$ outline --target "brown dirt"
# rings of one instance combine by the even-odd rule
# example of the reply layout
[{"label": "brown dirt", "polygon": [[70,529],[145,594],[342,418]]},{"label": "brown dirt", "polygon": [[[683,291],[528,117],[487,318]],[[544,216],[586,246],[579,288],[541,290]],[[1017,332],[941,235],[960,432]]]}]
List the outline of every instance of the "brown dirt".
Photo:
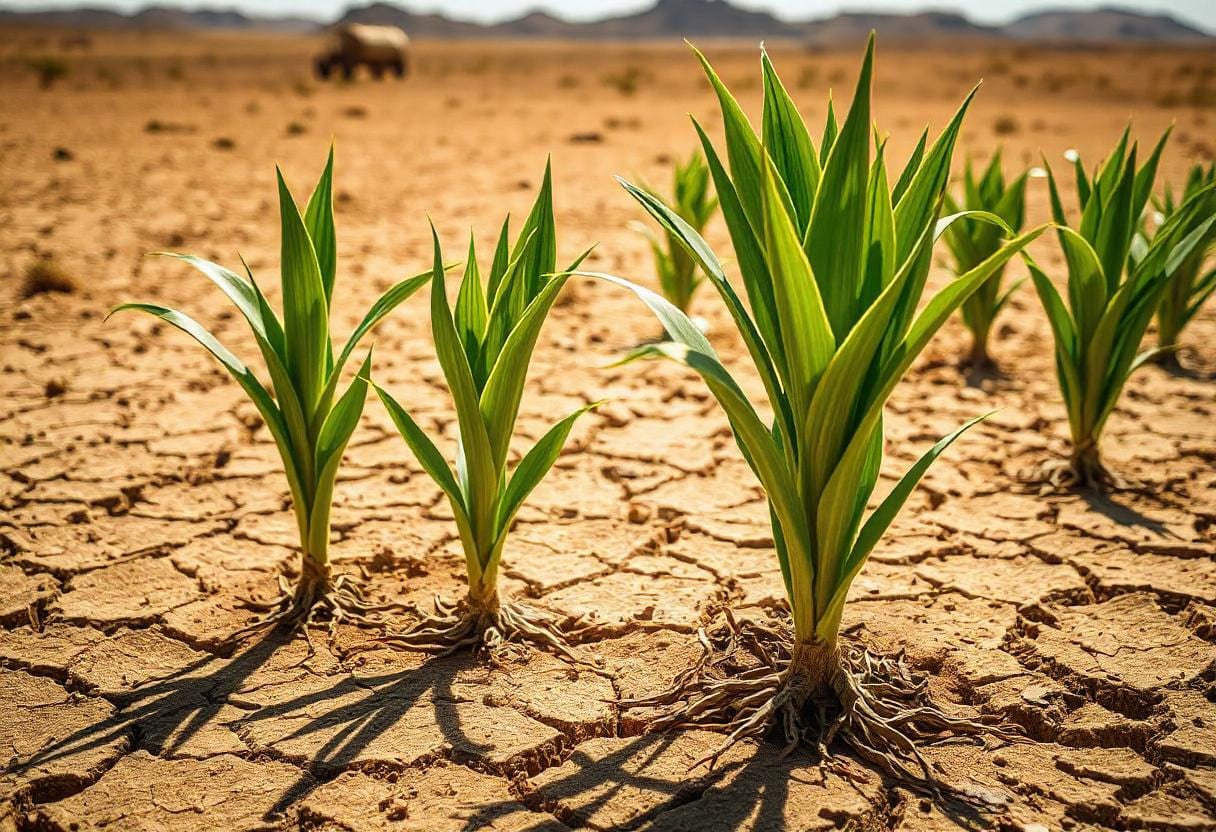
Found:
[{"label": "brown dirt", "polygon": [[[525,399],[520,431],[534,438],[559,414],[594,398],[612,402],[580,424],[557,468],[528,503],[505,560],[503,591],[609,626],[615,636],[579,647],[603,657],[607,679],[540,653],[490,668],[464,655],[435,660],[383,650],[351,653],[370,633],[344,627],[330,650],[271,636],[230,653],[223,638],[251,620],[238,599],[272,592],[295,535],[273,446],[235,385],[191,342],[148,319],[101,320],[108,306],[128,298],[177,303],[248,355],[241,324],[199,276],[143,253],[168,247],[235,264],[238,249],[270,284],[278,257],[272,161],[301,192],[319,169],[329,135],[337,138],[340,291],[334,329],[342,334],[381,287],[428,266],[427,211],[454,252],[471,223],[487,248],[504,211],[523,212],[552,152],[563,254],[600,242],[590,266],[648,279],[647,251],[624,226],[639,213],[610,179],[617,172],[664,182],[664,160],[692,147],[685,109],[718,126],[714,105],[690,57],[676,46],[424,45],[409,82],[320,86],[307,78],[308,38],[106,35],[72,56],[70,77],[44,92],[19,60],[0,64],[0,276],[0,744],[0,830],[278,828],[331,830],[944,828],[973,820],[870,777],[857,785],[768,747],[742,746],[713,771],[686,769],[718,740],[705,731],[643,736],[638,715],[619,716],[611,701],[661,690],[697,653],[691,633],[720,602],[751,610],[772,606],[782,594],[762,497],[731,442],[725,421],[696,379],[666,364],[597,370],[656,329],[640,308],[609,287],[576,282],[546,328]],[[1206,312],[1188,333],[1183,375],[1151,366],[1133,380],[1106,436],[1109,462],[1143,487],[1108,499],[1036,494],[1018,478],[1061,450],[1066,428],[1052,373],[1049,332],[1030,290],[1021,290],[993,347],[1008,374],[983,380],[959,375],[965,333],[952,321],[890,405],[889,477],[964,418],[1000,406],[931,471],[855,588],[845,623],[882,650],[903,649],[957,712],[998,714],[1023,725],[1033,742],[993,749],[949,745],[928,751],[950,782],[1008,804],[1008,813],[976,823],[1040,828],[1216,829],[1216,476],[1216,412],[1209,373],[1216,364],[1216,317]],[[1209,157],[1213,110],[1202,108],[1216,60],[1196,51],[1052,52],[1025,49],[881,55],[877,111],[898,158],[926,120],[939,127],[976,77],[989,78],[966,126],[963,150],[991,147],[997,121],[1012,116],[1020,130],[1002,137],[1009,161],[1028,164],[1075,146],[1096,161],[1132,112],[1142,138],[1178,121],[1162,172],[1176,182],[1191,160]],[[374,594],[422,603],[459,592],[463,569],[447,509],[376,405],[370,405],[338,488],[333,553],[338,570],[368,569]],[[377,378],[449,437],[453,420],[427,337],[423,299],[411,300],[377,334]],[[847,95],[856,55],[775,48],[776,63],[817,120],[828,83]],[[750,109],[759,99],[754,50],[719,46],[710,52]],[[23,270],[52,256],[78,290],[20,298]],[[705,292],[694,303],[734,367],[745,356],[720,306]],[[0,47],[11,58],[56,48],[47,33],[17,32]],[[643,71],[636,95],[623,95],[602,79],[631,65]],[[1030,219],[1047,218],[1045,187],[1031,187]],[[1035,253],[1059,273],[1060,259],[1048,240]],[[727,251],[720,221],[710,236]]]}]

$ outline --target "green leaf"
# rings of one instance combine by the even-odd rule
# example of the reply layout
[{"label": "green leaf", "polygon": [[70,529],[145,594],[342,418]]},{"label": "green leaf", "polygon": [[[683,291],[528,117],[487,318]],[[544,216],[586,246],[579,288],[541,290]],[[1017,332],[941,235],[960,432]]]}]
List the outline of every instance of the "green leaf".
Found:
[{"label": "green leaf", "polygon": [[928,127],[922,133],[915,147],[890,194],[891,205],[897,205],[906,191],[922,163],[926,147],[928,135]]},{"label": "green leaf", "polygon": [[889,527],[912,492],[932,463],[960,436],[974,425],[993,414],[989,413],[969,421],[936,443],[906,472],[897,485],[865,522],[844,565],[844,570],[837,584],[838,588],[821,615],[820,634],[826,637],[834,634],[839,626],[840,616],[852,582],[860,572],[873,549]]},{"label": "green leaf", "polygon": [[350,356],[362,339],[394,309],[414,294],[431,280],[432,272],[428,271],[402,281],[389,288],[369,309],[362,320],[349,337],[341,353],[331,369],[317,409],[318,418],[323,420],[328,413],[345,365]]},{"label": "green leaf", "polygon": [[[725,412],[734,432],[737,442],[760,482],[773,506],[789,556],[790,578],[793,589],[790,599],[796,627],[802,633],[814,623],[816,613],[812,602],[815,571],[807,519],[798,497],[798,489],[785,465],[784,456],[737,384],[715,356],[698,351],[683,343],[669,342],[654,345],[654,351],[683,364],[699,373]],[[669,313],[682,314],[672,307]]]},{"label": "green leaf", "polygon": [[809,225],[821,172],[818,157],[804,122],[796,106],[778,77],[767,53],[762,48],[762,64],[764,84],[763,144],[788,189],[795,213],[796,225],[801,235]]},{"label": "green leaf", "polygon": [[1052,329],[1057,357],[1057,371],[1070,422],[1075,429],[1079,415],[1078,406],[1081,390],[1079,359],[1079,346],[1074,322],[1053,284],[1045,273],[1032,261],[1028,261],[1028,268]]},{"label": "green leaf", "polygon": [[231,271],[214,263],[195,256],[164,252],[156,252],[155,256],[170,257],[191,265],[215,284],[238,308],[254,333],[264,338],[269,337],[257,291],[251,282]]},{"label": "green leaf", "polygon": [[501,282],[506,272],[510,261],[509,226],[510,220],[508,216],[503,222],[492,262],[490,275],[486,289],[487,305],[491,307],[496,303]]},{"label": "green leaf", "polygon": [[327,552],[330,532],[330,515],[336,478],[345,450],[361,416],[366,400],[371,364],[370,350],[360,372],[327,416],[317,435],[315,453],[316,486],[309,524],[310,552]]},{"label": "green leaf", "polygon": [[455,323],[471,367],[479,367],[481,342],[485,334],[488,316],[487,303],[476,258],[476,251],[472,233],[470,236],[468,255],[455,309]]},{"label": "green leaf", "polygon": [[558,294],[566,283],[568,276],[560,276],[550,280],[530,304],[508,336],[489,375],[479,401],[480,414],[487,431],[491,453],[490,461],[496,471],[503,471],[532,354],[542,326]]},{"label": "green leaf", "polygon": [[303,221],[280,172],[276,169],[279,190],[282,233],[281,260],[285,339],[287,355],[286,363],[302,406],[310,415],[319,401],[329,363],[328,308],[316,255]]},{"label": "green leaf", "polygon": [[1068,268],[1069,278],[1068,282],[1069,302],[1076,325],[1078,345],[1087,345],[1108,303],[1107,285],[1097,253],[1083,237],[1071,229],[1064,227],[1057,230]]},{"label": "green leaf", "polygon": [[520,287],[521,297],[519,308],[525,308],[542,288],[541,276],[554,272],[556,268],[556,238],[552,186],[551,166],[547,160],[541,188],[520,233],[520,241],[530,240],[531,244],[524,248],[518,244],[512,256],[521,258],[519,268],[524,280]]},{"label": "green leaf", "polygon": [[503,495],[496,524],[498,536],[505,535],[527,497],[541,481],[556,461],[577,419],[589,410],[598,406],[598,402],[581,407],[550,428],[534,446],[527,452],[514,469]]},{"label": "green leaf", "polygon": [[336,273],[337,258],[336,237],[333,209],[332,186],[334,151],[331,145],[326,166],[310,198],[304,216],[304,222],[313,244],[320,271],[327,306],[331,302]]},{"label": "green leaf", "polygon": [[729,165],[741,206],[753,228],[758,230],[761,226],[760,219],[762,215],[761,196],[761,162],[763,153],[759,140],[738,103],[703,54],[693,46],[694,52],[718,98],[723,119]]},{"label": "green leaf", "polygon": [[[765,168],[764,187],[764,223],[765,245],[783,341],[782,345],[787,364],[785,387],[794,414],[804,413],[819,377],[835,349],[836,341],[824,299],[820,295],[816,279],[789,214],[784,210],[777,191],[776,173],[769,163]],[[829,179],[825,170],[824,189],[828,188]]]},{"label": "green leaf", "polygon": [[431,286],[431,313],[432,333],[438,359],[454,401],[460,430],[460,441],[457,458],[461,489],[469,512],[473,539],[477,541],[490,541],[497,500],[498,475],[492,461],[494,457],[489,437],[479,409],[479,397],[468,361],[457,333],[445,292],[441,252],[438,237],[433,228],[434,262]]},{"label": "green leaf", "polygon": [[189,335],[212,354],[239,384],[254,404],[271,434],[280,452],[293,497],[301,505],[306,505],[305,493],[292,451],[292,444],[281,414],[267,391],[248,368],[209,332],[189,316],[175,310],[149,303],[126,303],[115,307],[106,318],[120,311],[140,311],[161,319]]},{"label": "green leaf", "polygon": [[[745,213],[733,184],[722,165],[718,156],[703,129],[694,118],[693,123],[702,144],[732,241],[733,246],[755,322],[754,327],[765,344],[780,344],[780,327],[771,279],[760,238]],[[785,363],[781,355],[771,355],[771,363],[784,375]]]},{"label": "green leaf", "polygon": [[[870,97],[873,63],[874,39],[871,34],[854,97],[848,114],[824,166],[821,183],[817,193],[805,251],[810,267],[819,279],[818,290],[836,341],[842,340],[855,320],[855,303],[861,293],[866,255],[864,240],[870,163]],[[771,248],[769,266],[775,271],[780,267],[772,261]],[[772,222],[771,212],[765,216]]]},{"label": "green leaf", "polygon": [[902,263],[909,255],[921,231],[936,215],[940,200],[946,189],[954,147],[965,115],[979,87],[968,94],[950,122],[935,142],[895,205],[896,238],[898,245],[895,262]]},{"label": "green leaf", "polygon": [[391,419],[418,462],[431,479],[440,487],[449,500],[466,553],[466,564],[471,578],[480,578],[482,568],[477,559],[472,527],[464,494],[442,454],[403,407],[386,391],[377,385],[373,385],[378,396],[388,412]]}]

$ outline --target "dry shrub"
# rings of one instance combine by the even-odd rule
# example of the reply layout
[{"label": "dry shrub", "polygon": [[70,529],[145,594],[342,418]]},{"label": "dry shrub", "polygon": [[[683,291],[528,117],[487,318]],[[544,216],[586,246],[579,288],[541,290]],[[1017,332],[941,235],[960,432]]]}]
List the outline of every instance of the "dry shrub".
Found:
[{"label": "dry shrub", "polygon": [[27,299],[44,293],[73,293],[76,288],[75,281],[52,260],[37,260],[29,265],[25,271],[19,294],[22,299]]},{"label": "dry shrub", "polygon": [[26,65],[38,78],[40,86],[45,89],[51,87],[54,83],[67,77],[70,73],[70,66],[67,61],[57,57],[48,56],[27,59]]},{"label": "dry shrub", "polygon": [[634,95],[637,91],[646,74],[636,66],[629,66],[618,72],[605,74],[602,79],[604,84],[614,89],[622,95]]}]

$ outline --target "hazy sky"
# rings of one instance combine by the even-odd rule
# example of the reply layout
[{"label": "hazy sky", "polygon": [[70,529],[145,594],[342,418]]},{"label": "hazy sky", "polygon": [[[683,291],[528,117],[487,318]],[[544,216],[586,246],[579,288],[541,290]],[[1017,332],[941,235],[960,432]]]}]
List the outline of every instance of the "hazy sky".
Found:
[{"label": "hazy sky", "polygon": [[[1146,12],[1165,12],[1216,33],[1216,0],[732,0],[736,5],[772,11],[784,18],[803,19],[827,15],[841,10],[906,11],[929,8],[957,10],[980,22],[1002,22],[1029,11],[1059,7],[1090,8],[1102,5],[1115,5]],[[540,8],[570,19],[587,19],[648,8],[655,0],[396,0],[415,11],[440,11],[455,17],[485,21],[501,20]],[[129,9],[152,5],[238,7],[247,12],[267,14],[294,13],[326,19],[335,17],[347,5],[365,3],[369,0],[0,0],[0,8],[19,8],[88,5]]]}]

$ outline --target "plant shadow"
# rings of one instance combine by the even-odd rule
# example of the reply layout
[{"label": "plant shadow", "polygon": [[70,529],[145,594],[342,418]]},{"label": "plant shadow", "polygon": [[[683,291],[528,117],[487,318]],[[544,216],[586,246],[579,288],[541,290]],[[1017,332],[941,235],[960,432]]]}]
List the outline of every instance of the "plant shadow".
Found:
[{"label": "plant shadow", "polygon": [[[1118,499],[1117,492],[1103,491],[1085,487],[1072,488],[1073,493],[1080,497],[1091,510],[1124,527],[1142,529],[1158,536],[1177,539],[1177,535],[1166,526],[1162,521],[1154,519],[1137,508],[1130,501]],[[1137,489],[1132,489],[1133,493],[1142,493]]]},{"label": "plant shadow", "polygon": [[[782,755],[775,744],[750,745],[745,755],[709,770],[704,767],[668,776],[646,772],[646,766],[676,742],[677,732],[641,734],[610,754],[592,759],[576,749],[564,765],[570,772],[545,779],[538,789],[524,794],[523,802],[535,811],[557,809],[567,826],[621,832],[645,828],[649,832],[726,832],[752,830],[770,832],[835,823],[838,828],[868,828],[866,823],[879,825],[890,810],[887,799],[897,785],[864,768],[865,785],[818,765],[806,752]],[[936,808],[958,828],[979,830],[992,827],[991,818],[972,807],[955,801],[936,801]],[[516,801],[485,805],[463,825],[464,832],[486,829],[518,809]],[[613,805],[614,801],[632,801],[634,811]],[[528,830],[550,829],[545,822],[539,822]],[[861,768],[851,758],[845,764],[853,771]]]},{"label": "plant shadow", "polygon": [[[493,763],[494,743],[469,736],[461,708],[472,701],[456,686],[458,676],[482,665],[472,654],[429,658],[419,666],[404,669],[340,671],[301,685],[296,676],[247,689],[247,684],[280,650],[302,641],[278,629],[229,659],[208,657],[170,678],[109,698],[118,708],[113,718],[72,733],[28,759],[16,770],[27,769],[131,736],[133,750],[144,749],[163,757],[174,757],[209,724],[219,722],[249,744],[247,755],[284,759],[299,766],[299,775],[277,797],[263,818],[270,822],[347,769],[417,767],[441,758],[511,778],[526,807],[537,813],[558,805],[578,823],[597,814],[595,827],[611,832],[639,829],[706,832],[733,830],[781,830],[801,822],[805,813],[843,824],[853,812],[880,811],[899,784],[883,781],[881,790],[872,784],[881,776],[846,757],[843,764],[871,782],[868,791],[851,778],[819,765],[802,751],[784,758],[773,744],[747,745],[748,753],[734,756],[714,768],[672,773],[670,763],[656,772],[647,769],[681,737],[678,732],[648,733],[632,738],[606,755],[593,756],[576,747],[536,790],[519,779],[527,773],[518,761]],[[463,825],[468,832],[488,828],[521,810],[521,800],[515,797],[477,807]],[[983,829],[985,817],[964,804],[936,801],[937,808],[958,827]],[[533,829],[552,829],[553,816],[545,813]],[[249,710],[245,715],[220,714],[227,706]]]},{"label": "plant shadow", "polygon": [[[279,648],[291,642],[290,633],[275,629],[246,650],[229,659],[209,655],[190,664],[169,678],[141,686],[133,690],[103,697],[117,709],[109,719],[77,730],[40,750],[11,770],[17,774],[77,754],[100,748],[116,740],[132,738],[132,751],[151,743],[168,752],[178,751],[218,715],[230,696],[240,690],[246,681],[265,665]],[[218,666],[208,672],[210,665]]]},{"label": "plant shadow", "polygon": [[[426,660],[420,667],[362,674],[342,667],[325,676],[306,667],[313,654],[287,665],[285,676],[272,667],[265,683],[254,678],[281,650],[302,646],[304,638],[279,628],[228,658],[207,655],[169,678],[104,698],[117,708],[111,717],[68,734],[7,769],[15,775],[122,740],[130,740],[126,753],[144,750],[164,759],[197,754],[189,745],[205,728],[219,726],[232,732],[238,749],[206,749],[200,756],[234,753],[244,757],[285,759],[300,766],[300,773],[265,814],[268,821],[342,772],[368,761],[360,758],[369,749],[390,767],[425,763],[444,755],[458,763],[483,759],[495,752],[493,744],[470,736],[462,723],[461,706],[470,701],[453,688],[458,674],[476,666],[479,660],[468,654]],[[395,743],[423,733],[422,747],[397,750]],[[413,725],[393,733],[407,718]]]}]

